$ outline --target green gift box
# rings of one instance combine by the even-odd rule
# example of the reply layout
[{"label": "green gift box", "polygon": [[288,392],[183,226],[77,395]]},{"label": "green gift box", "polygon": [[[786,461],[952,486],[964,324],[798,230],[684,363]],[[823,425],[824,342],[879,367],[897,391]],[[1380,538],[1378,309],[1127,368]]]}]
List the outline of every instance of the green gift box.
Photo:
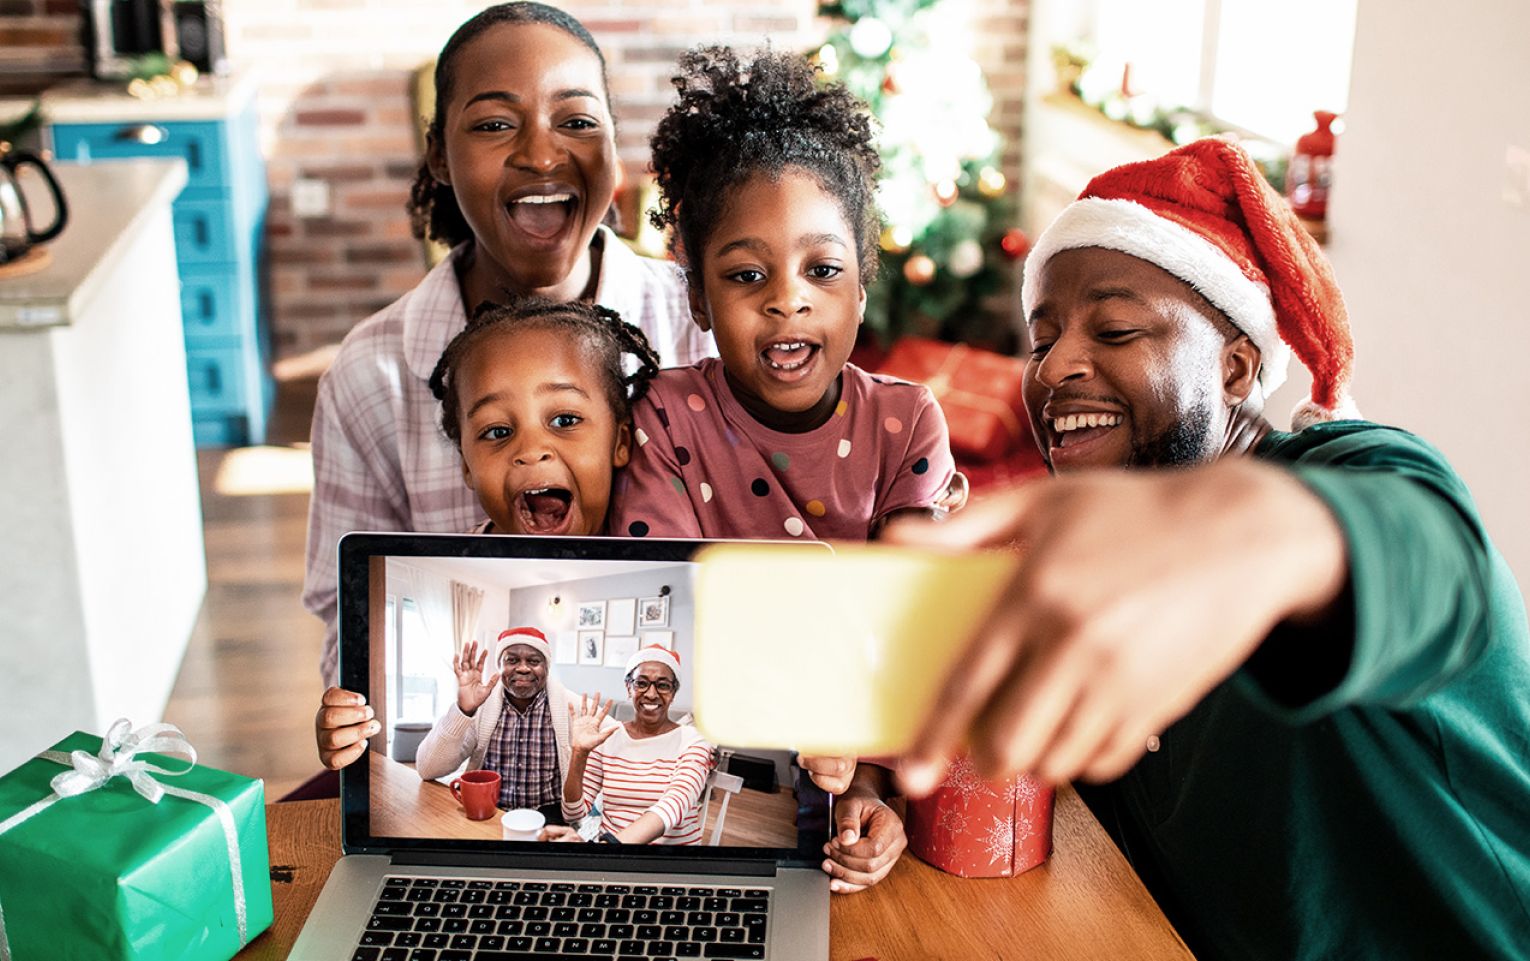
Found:
[{"label": "green gift box", "polygon": [[262,782],[195,764],[195,753],[174,728],[158,724],[133,733],[124,719],[115,723],[105,739],[77,732],[0,779],[0,961],[47,961],[226,961],[273,922]]}]

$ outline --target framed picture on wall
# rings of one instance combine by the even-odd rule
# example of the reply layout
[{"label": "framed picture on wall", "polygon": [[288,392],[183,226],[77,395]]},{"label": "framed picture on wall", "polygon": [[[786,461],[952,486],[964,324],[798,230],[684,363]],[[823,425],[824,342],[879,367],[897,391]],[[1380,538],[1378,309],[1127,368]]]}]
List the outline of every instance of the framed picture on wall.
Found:
[{"label": "framed picture on wall", "polygon": [[669,616],[669,595],[642,598],[639,602],[638,615],[639,627],[643,628],[662,627],[668,626]]},{"label": "framed picture on wall", "polygon": [[620,598],[608,600],[607,605],[605,625],[604,629],[608,634],[623,635],[633,635],[635,631],[636,600],[632,598]]},{"label": "framed picture on wall", "polygon": [[576,626],[580,631],[595,630],[604,630],[606,615],[606,602],[602,601],[586,602],[578,604],[577,622]]},{"label": "framed picture on wall", "polygon": [[603,631],[578,631],[578,663],[582,665],[602,665],[604,635]]},{"label": "framed picture on wall", "polygon": [[558,664],[578,664],[578,640],[577,633],[573,631],[559,631],[556,636],[555,654],[554,661]]},{"label": "framed picture on wall", "polygon": [[631,656],[636,652],[638,645],[638,640],[636,636],[618,636],[612,635],[605,638],[604,664],[606,667],[623,668]]},{"label": "framed picture on wall", "polygon": [[647,647],[657,645],[674,651],[674,631],[651,631],[641,634],[641,647]]}]

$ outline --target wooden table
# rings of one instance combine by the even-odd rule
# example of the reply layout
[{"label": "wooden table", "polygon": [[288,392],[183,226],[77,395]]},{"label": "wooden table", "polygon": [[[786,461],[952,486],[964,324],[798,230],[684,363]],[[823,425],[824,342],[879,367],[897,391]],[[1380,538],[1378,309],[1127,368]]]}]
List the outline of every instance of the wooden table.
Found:
[{"label": "wooden table", "polygon": [[[1074,959],[1188,959],[1192,956],[1105,833],[1073,791],[1065,786],[1056,792],[1055,853],[1048,863],[1015,878],[974,880],[947,875],[906,854],[881,885],[862,893],[833,897],[831,904],[831,958],[835,961],[958,961]],[[284,961],[341,851],[338,800],[274,803],[267,807],[275,924],[236,957],[241,961]]]},{"label": "wooden table", "polygon": [[494,817],[479,821],[469,820],[449,787],[435,780],[422,780],[415,770],[377,751],[368,751],[373,834],[384,837],[409,837],[481,840],[502,840],[500,817],[504,812],[497,809]]}]

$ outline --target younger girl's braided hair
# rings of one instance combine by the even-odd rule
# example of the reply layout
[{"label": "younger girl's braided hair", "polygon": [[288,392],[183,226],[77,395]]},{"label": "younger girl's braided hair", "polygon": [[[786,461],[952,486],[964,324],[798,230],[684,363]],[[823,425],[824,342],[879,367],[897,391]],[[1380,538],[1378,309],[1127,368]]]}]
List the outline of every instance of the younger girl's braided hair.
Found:
[{"label": "younger girl's braided hair", "polygon": [[[608,401],[618,424],[630,422],[632,405],[645,394],[649,383],[659,371],[660,358],[640,328],[623,320],[617,312],[603,306],[582,302],[558,302],[540,297],[524,297],[504,305],[488,302],[478,305],[467,324],[448,344],[429,379],[430,390],[441,404],[441,429],[454,444],[460,446],[460,404],[455,387],[456,371],[475,343],[490,331],[546,329],[562,331],[581,339],[592,362],[600,371]],[[631,374],[625,373],[623,357],[628,355],[635,357],[638,366]]]}]

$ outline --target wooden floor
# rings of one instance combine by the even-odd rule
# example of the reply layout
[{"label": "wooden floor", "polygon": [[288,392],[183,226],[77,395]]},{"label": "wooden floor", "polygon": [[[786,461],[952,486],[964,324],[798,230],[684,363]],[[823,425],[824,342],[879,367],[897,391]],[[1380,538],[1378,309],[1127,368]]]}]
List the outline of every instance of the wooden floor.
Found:
[{"label": "wooden floor", "polygon": [[[205,764],[266,780],[267,799],[276,799],[320,770],[312,734],[313,717],[322,689],[317,665],[324,629],[301,605],[308,496],[304,493],[261,493],[236,496],[217,492],[214,482],[232,452],[206,449],[199,454],[209,588],[166,712],[166,720],[182,728]],[[278,447],[306,444],[315,382],[302,379],[281,384],[269,444]]]}]

